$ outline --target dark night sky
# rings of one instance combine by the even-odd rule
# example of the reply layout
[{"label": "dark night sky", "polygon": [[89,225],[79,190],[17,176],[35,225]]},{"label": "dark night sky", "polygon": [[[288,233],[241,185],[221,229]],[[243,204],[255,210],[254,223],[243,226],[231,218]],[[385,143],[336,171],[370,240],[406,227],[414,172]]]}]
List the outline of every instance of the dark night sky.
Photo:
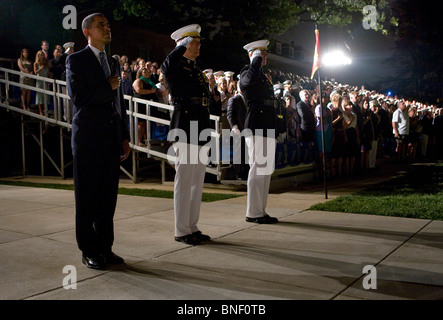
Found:
[{"label": "dark night sky", "polygon": [[[343,51],[353,59],[352,65],[333,68],[325,68],[320,69],[322,77],[334,78],[339,82],[347,83],[353,85],[363,85],[361,84],[373,85],[381,79],[391,75],[395,69],[385,61],[394,54],[395,44],[393,40],[379,32],[372,30],[366,30],[360,25],[354,26],[352,32],[348,34],[347,29],[342,29],[335,27],[330,27],[323,25],[319,25],[319,30],[321,53],[329,52],[337,49]],[[289,43],[293,40],[296,45],[301,45],[304,50],[304,58],[307,63],[312,64],[314,52],[315,44],[314,24],[306,22],[292,28],[283,34],[274,37],[278,40]]]}]

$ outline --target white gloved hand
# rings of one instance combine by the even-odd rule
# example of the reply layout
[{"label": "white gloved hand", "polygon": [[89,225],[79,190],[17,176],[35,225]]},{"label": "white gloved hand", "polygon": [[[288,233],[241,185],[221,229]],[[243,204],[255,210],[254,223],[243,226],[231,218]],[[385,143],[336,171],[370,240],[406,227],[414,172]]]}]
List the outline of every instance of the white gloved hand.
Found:
[{"label": "white gloved hand", "polygon": [[186,37],[182,39],[177,42],[177,46],[186,46],[184,47],[189,48],[190,43],[193,41],[193,37],[189,36],[187,37]]},{"label": "white gloved hand", "polygon": [[241,133],[237,126],[234,126],[232,130],[232,132],[236,135],[240,135]]},{"label": "white gloved hand", "polygon": [[253,59],[256,57],[261,57],[262,55],[262,51],[260,49],[256,49],[256,51],[255,49],[250,57],[250,60],[252,64]]}]

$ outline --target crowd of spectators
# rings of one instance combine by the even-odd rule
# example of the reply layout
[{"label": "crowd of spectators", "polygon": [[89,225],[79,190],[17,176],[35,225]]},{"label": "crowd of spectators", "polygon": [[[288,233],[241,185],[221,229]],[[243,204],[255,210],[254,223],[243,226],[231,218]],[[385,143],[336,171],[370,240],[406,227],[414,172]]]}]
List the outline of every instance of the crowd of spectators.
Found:
[{"label": "crowd of spectators", "polygon": [[[363,86],[359,87],[330,81],[322,81],[321,86],[314,80],[294,74],[268,68],[267,76],[274,85],[274,91],[277,101],[276,108],[277,148],[275,161],[277,168],[313,162],[322,174],[324,156],[329,177],[334,178],[350,176],[376,168],[379,159],[386,157],[394,158],[398,161],[413,161],[420,157],[442,157],[443,123],[443,111],[438,106],[368,90]],[[113,55],[121,64],[121,83],[124,94],[143,99],[170,104],[169,95],[158,62],[138,58],[130,62],[127,56]],[[57,46],[53,53],[53,59],[49,58],[47,41],[43,41],[33,64],[29,59],[29,49],[23,49],[17,63],[23,74],[20,78],[21,83],[33,85],[26,74],[34,74],[63,80],[64,71],[62,63],[73,50]],[[212,94],[211,114],[221,116],[222,128],[230,128],[230,123],[227,118],[229,100],[241,94],[237,85],[238,79],[232,71],[216,71],[207,68],[204,72],[208,79],[209,87]],[[147,139],[166,139],[168,126],[160,124],[151,125],[151,131],[148,136],[146,121],[140,119],[138,123],[139,146],[146,146]],[[29,110],[30,102],[30,90],[21,90],[21,102],[23,109]],[[151,115],[164,119],[170,119],[169,111],[159,108],[151,108]],[[34,101],[42,115],[47,107],[39,95]],[[138,104],[138,113],[147,113],[142,104]],[[70,111],[65,109],[65,120]],[[321,108],[319,102],[319,94],[321,98]],[[320,127],[323,122],[323,133]]]}]

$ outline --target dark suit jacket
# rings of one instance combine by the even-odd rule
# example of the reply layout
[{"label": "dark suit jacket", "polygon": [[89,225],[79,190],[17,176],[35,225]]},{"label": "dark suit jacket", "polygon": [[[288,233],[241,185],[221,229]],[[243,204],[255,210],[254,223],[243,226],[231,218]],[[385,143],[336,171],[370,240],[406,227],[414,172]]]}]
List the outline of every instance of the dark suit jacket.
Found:
[{"label": "dark suit jacket", "polygon": [[[104,139],[109,139],[114,137],[104,137],[103,135],[108,135],[110,126],[115,127],[115,144],[116,142],[121,150],[123,139],[129,139],[129,132],[127,126],[126,112],[121,85],[118,89],[113,90],[105,77],[102,67],[92,50],[88,47],[78,52],[69,55],[66,62],[67,86],[69,95],[74,105],[72,127],[72,149],[73,155],[77,155],[90,152],[100,147],[103,143]],[[119,64],[113,57],[108,57],[108,61],[112,76],[116,74],[120,76],[120,69]]]},{"label": "dark suit jacket", "polygon": [[227,118],[232,129],[235,125],[237,125],[239,130],[241,131],[244,129],[244,125],[245,121],[247,108],[241,95],[237,95],[233,97],[232,97],[228,100],[227,113]]},{"label": "dark suit jacket", "polygon": [[316,128],[316,119],[314,114],[312,111],[311,107],[307,105],[304,101],[301,101],[296,104],[296,109],[298,117],[298,121],[300,125],[300,128],[305,131],[315,132]]}]

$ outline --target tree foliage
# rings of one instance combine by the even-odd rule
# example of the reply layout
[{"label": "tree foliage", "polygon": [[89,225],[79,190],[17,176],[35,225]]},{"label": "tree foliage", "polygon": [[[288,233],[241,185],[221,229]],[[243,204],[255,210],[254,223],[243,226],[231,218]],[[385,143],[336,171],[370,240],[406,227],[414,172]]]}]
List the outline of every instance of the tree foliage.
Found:
[{"label": "tree foliage", "polygon": [[[392,16],[388,1],[384,0],[326,0],[320,1],[314,0],[185,0],[95,0],[97,6],[101,5],[105,8],[113,8],[114,18],[121,20],[127,18],[134,18],[151,28],[174,29],[185,24],[195,22],[200,23],[205,27],[209,26],[210,30],[217,24],[218,31],[223,33],[225,29],[233,30],[248,38],[255,38],[269,34],[279,34],[284,32],[290,27],[299,23],[301,18],[315,20],[320,24],[325,24],[342,27],[350,24],[357,13],[363,19],[362,9],[368,5],[374,5],[377,10],[377,29],[386,31],[388,26],[397,22],[396,17]],[[221,22],[228,22],[223,24],[220,29]]]}]

